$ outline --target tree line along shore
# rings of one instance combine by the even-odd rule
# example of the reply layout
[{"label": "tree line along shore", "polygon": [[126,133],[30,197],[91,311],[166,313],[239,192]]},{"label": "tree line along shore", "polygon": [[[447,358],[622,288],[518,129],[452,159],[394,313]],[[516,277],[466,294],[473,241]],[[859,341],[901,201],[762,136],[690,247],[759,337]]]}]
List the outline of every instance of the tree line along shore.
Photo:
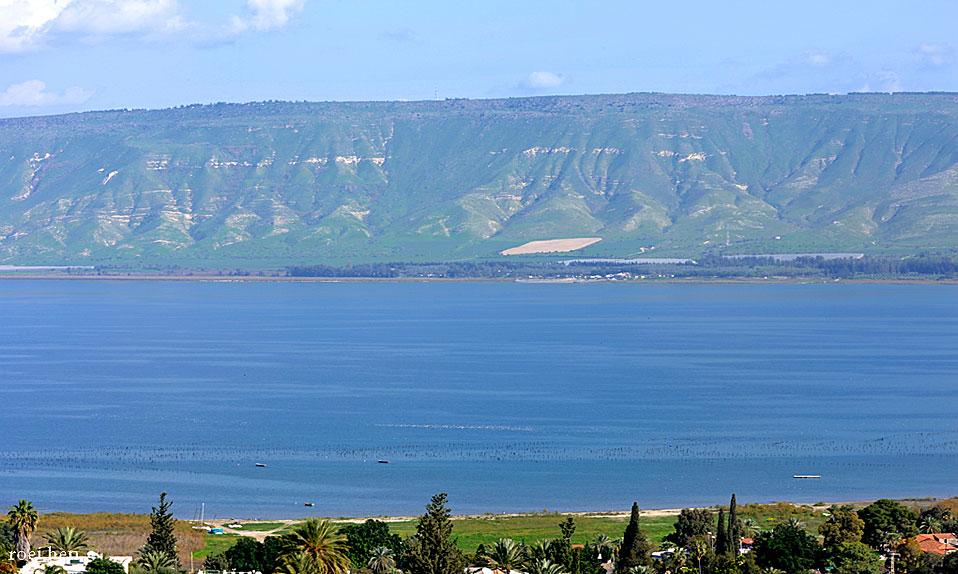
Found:
[{"label": "tree line along shore", "polygon": [[[445,493],[434,495],[423,514],[412,521],[311,519],[300,521],[230,523],[231,529],[210,528],[173,518],[171,502],[164,493],[149,516],[108,514],[76,515],[55,513],[41,516],[29,501],[19,501],[0,524],[0,574],[14,574],[27,565],[37,566],[35,556],[96,551],[101,556],[85,565],[89,574],[165,574],[201,570],[208,572],[260,572],[264,574],[466,574],[812,574],[958,574],[958,540],[958,499],[898,502],[884,498],[868,504],[796,505],[786,503],[738,505],[734,493],[727,506],[682,510],[677,514],[656,513],[644,518],[635,502],[629,515],[559,514],[453,517]],[[62,567],[51,563],[35,571],[44,574],[66,574]],[[133,555],[129,567],[107,558],[122,553]]]},{"label": "tree line along shore", "polygon": [[241,268],[176,264],[133,267],[122,265],[63,266],[59,267],[0,266],[0,279],[137,279],[279,281],[340,280],[498,281],[559,280],[596,281],[830,281],[951,282],[958,280],[958,252],[903,255],[831,254],[722,256],[708,255],[693,259],[655,258],[651,257],[618,259],[601,258],[559,259],[548,256],[513,259],[483,259],[441,262],[389,262],[282,265]]}]

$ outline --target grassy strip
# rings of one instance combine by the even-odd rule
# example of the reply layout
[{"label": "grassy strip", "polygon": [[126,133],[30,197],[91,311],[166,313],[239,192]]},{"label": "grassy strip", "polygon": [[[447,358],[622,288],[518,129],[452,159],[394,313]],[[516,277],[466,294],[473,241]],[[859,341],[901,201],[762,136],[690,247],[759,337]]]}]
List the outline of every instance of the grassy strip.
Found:
[{"label": "grassy strip", "polygon": [[241,527],[235,530],[256,532],[269,531],[275,530],[283,527],[286,523],[278,522],[243,522]]},{"label": "grassy strip", "polygon": [[239,540],[240,536],[231,534],[217,534],[219,535],[205,534],[205,545],[200,549],[192,553],[195,559],[202,559],[208,556],[222,553],[234,545]]}]

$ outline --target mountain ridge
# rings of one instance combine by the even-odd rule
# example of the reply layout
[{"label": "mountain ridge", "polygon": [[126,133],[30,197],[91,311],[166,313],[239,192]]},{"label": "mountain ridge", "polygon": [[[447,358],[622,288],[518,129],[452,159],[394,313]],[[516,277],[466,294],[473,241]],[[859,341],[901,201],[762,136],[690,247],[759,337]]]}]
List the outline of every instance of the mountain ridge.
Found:
[{"label": "mountain ridge", "polygon": [[0,119],[0,261],[8,263],[116,263],[230,266],[332,262],[450,260],[500,257],[499,252],[534,240],[595,236],[603,240],[575,254],[622,257],[642,254],[680,255],[838,251],[901,253],[958,248],[958,93],[741,96],[641,93],[472,100],[397,102],[263,102],[182,106],[160,110],[118,110]]}]

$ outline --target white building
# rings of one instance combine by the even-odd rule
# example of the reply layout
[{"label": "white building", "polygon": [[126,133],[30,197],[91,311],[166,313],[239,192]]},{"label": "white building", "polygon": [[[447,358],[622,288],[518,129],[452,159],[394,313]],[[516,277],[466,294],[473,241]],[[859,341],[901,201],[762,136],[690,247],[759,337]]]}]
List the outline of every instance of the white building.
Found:
[{"label": "white building", "polygon": [[[64,568],[68,574],[85,574],[87,565],[90,561],[103,556],[91,551],[84,555],[80,555],[76,553],[65,554],[49,549],[40,549],[20,570],[20,574],[43,574],[46,567],[55,565]],[[110,556],[108,559],[121,565],[125,572],[129,573],[129,567],[133,559],[129,556]]]}]

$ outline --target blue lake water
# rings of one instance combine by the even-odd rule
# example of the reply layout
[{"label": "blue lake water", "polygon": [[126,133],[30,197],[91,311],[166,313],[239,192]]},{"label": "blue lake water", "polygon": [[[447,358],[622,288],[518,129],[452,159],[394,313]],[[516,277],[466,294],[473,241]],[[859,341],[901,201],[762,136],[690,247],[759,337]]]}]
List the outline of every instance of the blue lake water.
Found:
[{"label": "blue lake water", "polygon": [[[433,492],[448,491],[454,512],[466,513],[505,511],[626,509],[633,499],[648,508],[721,503],[735,490],[740,501],[813,501],[958,494],[958,287],[926,285],[694,285],[443,283],[240,283],[1,281],[0,303],[0,505],[27,497],[43,510],[147,512],[161,490],[170,491],[179,515],[190,518],[204,501],[208,517],[417,514]],[[793,480],[792,474],[821,474],[822,480]]]}]

